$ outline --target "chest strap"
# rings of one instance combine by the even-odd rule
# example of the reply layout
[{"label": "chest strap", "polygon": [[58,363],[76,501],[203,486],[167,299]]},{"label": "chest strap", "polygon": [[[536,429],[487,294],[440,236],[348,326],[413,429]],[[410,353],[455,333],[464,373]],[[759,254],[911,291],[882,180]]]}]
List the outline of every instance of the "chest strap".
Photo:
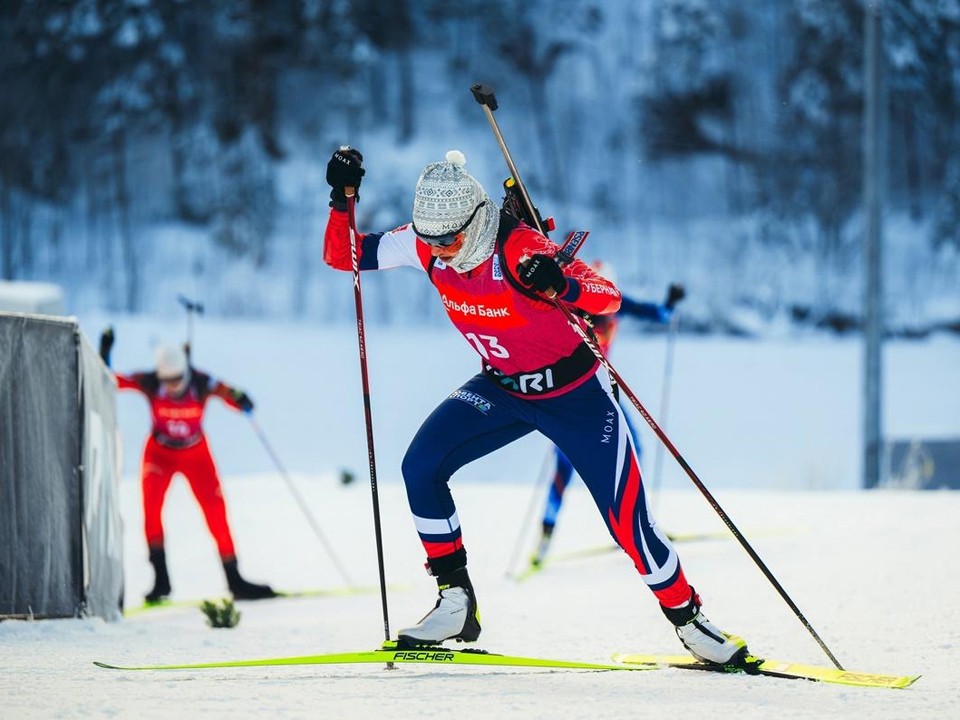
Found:
[{"label": "chest strap", "polygon": [[554,392],[582,378],[593,371],[598,361],[586,344],[580,343],[572,354],[539,369],[511,374],[507,374],[483,362],[482,372],[500,387],[509,392],[526,396],[535,396]]}]

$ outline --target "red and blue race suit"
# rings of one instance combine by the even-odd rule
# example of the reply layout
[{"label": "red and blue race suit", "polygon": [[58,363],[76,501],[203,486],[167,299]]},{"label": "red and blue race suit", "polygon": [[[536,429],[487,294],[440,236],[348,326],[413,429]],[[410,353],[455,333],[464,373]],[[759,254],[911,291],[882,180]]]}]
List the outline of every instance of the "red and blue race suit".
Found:
[{"label": "red and blue race suit", "polygon": [[[424,272],[436,288],[451,321],[482,359],[481,372],[448,396],[421,425],[401,464],[408,500],[422,544],[431,562],[463,550],[461,527],[448,482],[457,469],[537,429],[565,452],[587,485],[613,538],[630,556],[645,581],[664,606],[680,606],[692,596],[673,546],[648,513],[638,464],[622,410],[615,399],[609,376],[556,307],[519,284],[515,270],[522,257],[540,254],[555,255],[559,248],[538,232],[502,213],[494,254],[472,270],[460,274],[435,257],[409,225],[357,237],[359,270],[367,271],[409,266]],[[560,299],[567,306],[596,316],[616,312],[621,302],[619,290],[582,261],[575,260],[563,270],[569,284]],[[325,234],[324,258],[328,265],[341,270],[351,269],[348,214],[332,208]]]},{"label": "red and blue race suit", "polygon": [[188,386],[181,394],[170,394],[154,372],[145,372],[129,375],[115,374],[119,389],[137,390],[146,396],[150,404],[152,427],[143,451],[141,466],[141,483],[146,541],[151,550],[164,547],[164,530],[162,522],[162,511],[165,498],[175,472],[184,475],[201,509],[208,527],[216,543],[222,560],[235,559],[235,548],[228,521],[226,506],[218,473],[202,428],[202,422],[206,401],[215,395],[235,409],[240,410],[232,388],[202,372],[191,370]]}]

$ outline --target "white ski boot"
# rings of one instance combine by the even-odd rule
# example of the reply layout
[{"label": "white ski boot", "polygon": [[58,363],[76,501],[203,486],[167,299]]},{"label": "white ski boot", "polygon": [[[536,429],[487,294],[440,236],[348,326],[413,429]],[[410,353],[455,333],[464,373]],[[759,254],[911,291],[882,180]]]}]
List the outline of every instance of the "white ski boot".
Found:
[{"label": "white ski boot", "polygon": [[475,597],[465,567],[442,579],[449,581],[441,584],[438,579],[439,597],[434,608],[415,625],[398,631],[398,645],[402,647],[412,647],[438,644],[451,639],[461,642],[473,642],[477,640],[481,630],[479,613]]},{"label": "white ski boot", "polygon": [[743,638],[721,631],[701,611],[701,600],[692,588],[692,595],[687,604],[678,608],[661,607],[665,615],[675,626],[677,635],[686,649],[700,661],[755,673],[760,660],[750,655],[746,642]]}]

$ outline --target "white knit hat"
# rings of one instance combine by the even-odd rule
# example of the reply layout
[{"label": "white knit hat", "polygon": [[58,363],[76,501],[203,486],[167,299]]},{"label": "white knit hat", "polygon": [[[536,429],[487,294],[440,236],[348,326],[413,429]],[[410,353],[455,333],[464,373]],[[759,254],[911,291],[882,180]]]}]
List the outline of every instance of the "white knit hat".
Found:
[{"label": "white knit hat", "polygon": [[156,369],[158,380],[173,380],[181,378],[186,375],[188,367],[187,357],[183,349],[177,345],[159,345],[156,350]]},{"label": "white knit hat", "polygon": [[429,164],[420,176],[415,193],[413,212],[413,222],[416,233],[435,237],[464,230],[464,240],[456,256],[445,261],[447,266],[459,273],[467,272],[478,266],[493,254],[499,226],[500,210],[475,179],[463,170],[466,160],[462,152],[453,150],[446,152],[446,161]]},{"label": "white knit hat", "polygon": [[416,187],[413,208],[413,222],[418,232],[431,237],[458,231],[471,219],[478,207],[487,197],[480,183],[463,169],[466,162],[465,156],[459,150],[451,150],[446,153],[446,161],[428,164],[421,174]]}]

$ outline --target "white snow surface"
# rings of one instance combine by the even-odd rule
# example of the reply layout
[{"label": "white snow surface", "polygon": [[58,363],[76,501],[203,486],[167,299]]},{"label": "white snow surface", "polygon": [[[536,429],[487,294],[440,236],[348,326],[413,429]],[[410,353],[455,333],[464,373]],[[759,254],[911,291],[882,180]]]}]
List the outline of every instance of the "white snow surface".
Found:
[{"label": "white snow surface", "polygon": [[[144,673],[99,670],[93,660],[125,664],[194,662],[375,649],[384,637],[355,337],[352,329],[200,321],[194,339],[196,364],[246,388],[258,403],[255,415],[354,584],[375,590],[354,595],[237,603],[243,615],[236,629],[210,629],[197,608],[159,609],[110,624],[98,619],[0,622],[0,718],[311,718],[454,717],[464,720],[499,718],[689,717],[700,718],[946,718],[957,712],[960,578],[960,492],[859,491],[859,342],[811,339],[761,343],[679,338],[672,375],[668,434],[837,657],[850,670],[924,676],[908,690],[867,689],[774,679],[665,670],[629,673],[400,665],[312,666]],[[683,649],[627,558],[618,552],[556,563],[523,583],[505,577],[515,556],[529,556],[544,488],[539,475],[546,444],[541,438],[527,438],[455,475],[453,485],[485,628],[478,646],[502,653],[604,662],[615,652],[678,653]],[[436,599],[398,475],[405,446],[428,411],[476,369],[475,359],[453,331],[367,328],[390,629],[394,631],[422,617]],[[206,426],[220,467],[242,570],[247,577],[286,590],[342,587],[345,582],[245,419],[212,403]],[[830,661],[737,542],[730,538],[677,544],[686,573],[705,601],[704,612],[722,628],[745,636],[757,654],[825,666]],[[889,436],[959,436],[960,342],[943,339],[886,345],[885,429]],[[164,509],[174,599],[217,598],[227,591],[214,547],[185,483],[177,480]],[[129,392],[118,397],[125,451],[122,487],[127,606],[137,605],[153,579],[142,535],[137,463],[147,418],[144,400]],[[662,528],[673,534],[725,531],[713,509],[668,459],[654,507]],[[664,340],[622,333],[612,359],[656,418],[659,414]],[[610,541],[585,488],[577,481],[569,490],[555,537],[556,553],[606,545]],[[114,366],[123,370],[149,366],[151,341],[182,337],[182,319],[119,318]],[[91,316],[80,323],[93,342],[106,318]],[[655,445],[646,434],[645,472],[650,485]],[[341,485],[337,471],[347,466],[358,475],[353,485]]]}]

